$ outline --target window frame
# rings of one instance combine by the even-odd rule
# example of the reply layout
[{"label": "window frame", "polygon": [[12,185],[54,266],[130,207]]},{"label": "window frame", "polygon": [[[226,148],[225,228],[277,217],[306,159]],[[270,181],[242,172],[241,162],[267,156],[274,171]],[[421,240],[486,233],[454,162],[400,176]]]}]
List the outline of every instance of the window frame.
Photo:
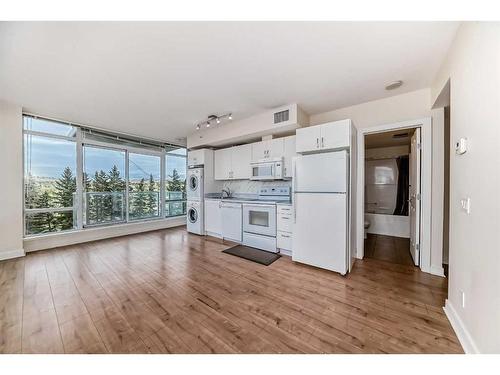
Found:
[{"label": "window frame", "polygon": [[[81,126],[67,122],[48,118],[28,113],[22,113],[22,125],[23,135],[31,135],[63,140],[71,141],[75,143],[76,151],[76,187],[75,198],[73,207],[37,209],[27,209],[25,199],[26,189],[25,176],[25,144],[23,136],[23,230],[24,238],[28,238],[59,234],[101,227],[110,227],[124,224],[149,222],[184,216],[185,214],[166,216],[166,160],[167,156],[177,157],[185,159],[187,173],[187,147],[178,145],[173,146],[186,149],[186,156],[182,155],[171,154],[164,148],[156,150],[148,148],[143,148],[130,145],[119,145],[112,142],[105,142],[84,137],[84,131]],[[110,223],[101,223],[85,225],[83,221],[83,196],[84,192],[83,185],[84,159],[84,145],[110,150],[125,152],[125,200],[124,204],[125,210],[125,219]],[[160,157],[160,168],[159,215],[154,217],[150,217],[135,219],[130,219],[129,214],[129,157],[130,153]],[[26,221],[27,215],[35,213],[68,212],[74,212],[76,209],[76,223],[74,222],[73,228],[64,231],[35,234],[26,234]],[[38,118],[72,126],[76,129],[76,134],[72,137],[24,129],[24,121],[25,117]],[[173,202],[188,202],[185,191],[183,199],[175,200],[169,200],[168,203]]]},{"label": "window frame", "polygon": [[[186,155],[182,155],[172,154],[169,152],[165,152],[164,161],[164,172],[163,170],[164,176],[164,196],[166,193],[166,185],[167,187],[166,180],[167,175],[166,172],[167,160],[167,156],[179,158],[184,158],[185,164],[185,171],[186,175],[185,188],[187,190],[187,175],[188,167],[187,150],[186,146]],[[165,205],[168,203],[183,202],[186,206],[186,212],[178,215],[165,216],[163,218],[173,218],[183,216],[187,214],[187,192],[185,189],[184,194],[183,199],[169,200],[163,199],[163,206],[164,212],[165,210]]]},{"label": "window frame", "polygon": [[[23,236],[26,238],[41,236],[49,234],[65,233],[77,230],[77,223],[73,223],[73,228],[64,231],[32,234],[28,234],[26,225],[27,223],[26,217],[31,214],[65,212],[74,212],[75,208],[75,201],[73,207],[58,207],[36,208],[26,208],[26,172],[25,168],[26,164],[25,156],[26,158],[25,141],[24,135],[31,136],[42,137],[44,138],[62,140],[73,142],[75,143],[75,152],[78,153],[77,146],[77,137],[72,137],[48,133],[24,129],[24,121],[25,115],[22,115],[23,121],[22,125],[23,131],[23,192]],[[78,190],[75,191],[76,209],[78,213]],[[78,164],[76,159],[76,168],[78,171]],[[76,174],[75,176],[78,184],[78,178]],[[79,128],[75,127],[78,134]],[[76,157],[78,159],[77,154]]]}]

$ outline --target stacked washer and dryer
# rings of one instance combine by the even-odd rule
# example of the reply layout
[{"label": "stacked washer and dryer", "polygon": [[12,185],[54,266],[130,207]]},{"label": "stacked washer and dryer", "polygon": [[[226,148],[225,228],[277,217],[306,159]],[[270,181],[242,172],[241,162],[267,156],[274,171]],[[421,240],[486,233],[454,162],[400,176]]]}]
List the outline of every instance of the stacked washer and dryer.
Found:
[{"label": "stacked washer and dryer", "polygon": [[192,150],[188,152],[188,165],[186,191],[187,189],[187,228],[188,232],[203,235],[205,234],[204,217],[204,200],[205,194],[220,192],[222,187],[220,182],[214,180],[214,150],[204,149]]}]

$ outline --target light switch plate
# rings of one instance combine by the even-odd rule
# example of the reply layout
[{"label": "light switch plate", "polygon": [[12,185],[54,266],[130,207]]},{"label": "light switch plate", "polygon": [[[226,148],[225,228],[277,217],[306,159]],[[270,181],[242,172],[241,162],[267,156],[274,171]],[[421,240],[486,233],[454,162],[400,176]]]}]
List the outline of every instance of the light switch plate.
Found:
[{"label": "light switch plate", "polygon": [[461,206],[462,210],[463,210],[468,214],[470,214],[470,207],[471,203],[470,202],[470,198],[468,197],[466,198],[461,199]]}]

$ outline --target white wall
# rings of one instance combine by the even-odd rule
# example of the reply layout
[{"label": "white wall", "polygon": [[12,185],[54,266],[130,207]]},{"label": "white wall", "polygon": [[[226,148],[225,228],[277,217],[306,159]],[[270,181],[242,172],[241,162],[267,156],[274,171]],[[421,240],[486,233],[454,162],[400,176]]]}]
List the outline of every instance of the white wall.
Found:
[{"label": "white wall", "polygon": [[389,123],[393,123],[408,120],[421,118],[430,116],[430,89],[423,89],[378,100],[367,102],[360,104],[310,116],[309,120],[311,125],[315,125],[327,122],[350,118],[358,129]]},{"label": "white wall", "polygon": [[22,128],[22,108],[4,101],[0,101],[0,159],[2,162],[2,177],[0,199],[0,260],[24,255],[23,244],[23,219],[22,215],[23,195],[23,164],[22,145],[23,141]]},{"label": "white wall", "polygon": [[[469,140],[470,147],[466,154],[457,157],[451,150],[450,163],[450,237],[449,260],[449,287],[446,311],[467,352],[500,353],[500,201],[498,197],[500,189],[500,48],[500,23],[475,23],[467,22],[462,24],[432,87],[432,99],[437,98],[447,80],[450,79],[451,115],[451,142],[465,136]],[[460,207],[460,198],[471,197],[471,211],[468,216]],[[465,307],[462,307],[462,290],[465,294]]]}]

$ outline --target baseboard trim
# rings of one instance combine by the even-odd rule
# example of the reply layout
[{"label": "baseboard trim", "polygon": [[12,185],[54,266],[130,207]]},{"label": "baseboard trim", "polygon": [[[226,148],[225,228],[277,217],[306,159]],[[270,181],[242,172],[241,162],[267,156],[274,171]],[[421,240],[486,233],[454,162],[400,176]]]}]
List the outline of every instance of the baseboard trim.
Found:
[{"label": "baseboard trim", "polygon": [[444,270],[445,269],[441,266],[431,266],[430,269],[430,273],[437,276],[445,277]]},{"label": "baseboard trim", "polygon": [[58,233],[54,233],[33,237],[25,238],[23,242],[25,251],[29,252],[71,245],[127,235],[181,226],[186,224],[186,217],[184,216],[140,222],[136,222],[84,229],[77,231],[70,231]]},{"label": "baseboard trim", "polygon": [[24,249],[18,249],[16,250],[4,251],[0,252],[0,261],[10,259],[21,257],[25,256],[25,252]]},{"label": "baseboard trim", "polygon": [[455,332],[466,354],[478,354],[480,353],[470,334],[466,328],[463,322],[460,318],[451,302],[447,299],[443,308],[443,309]]}]

